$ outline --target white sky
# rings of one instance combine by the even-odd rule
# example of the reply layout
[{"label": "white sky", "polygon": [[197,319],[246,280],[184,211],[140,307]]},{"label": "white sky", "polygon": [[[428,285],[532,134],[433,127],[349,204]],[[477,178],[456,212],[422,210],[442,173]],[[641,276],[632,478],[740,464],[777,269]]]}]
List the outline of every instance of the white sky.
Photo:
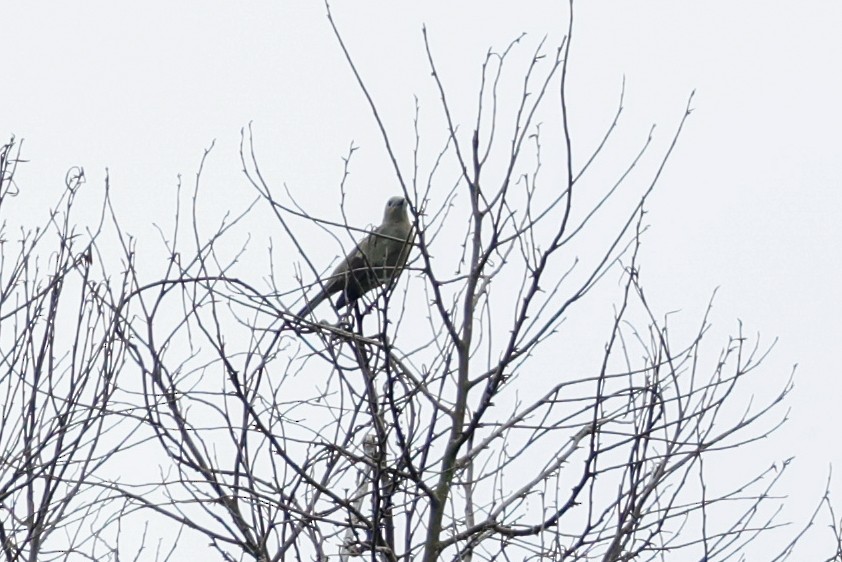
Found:
[{"label": "white sky", "polygon": [[[799,364],[790,423],[761,448],[769,461],[797,456],[786,490],[793,499],[790,518],[802,518],[820,496],[829,465],[842,466],[839,363],[842,255],[842,4],[833,1],[773,2],[745,1],[588,1],[578,2],[570,77],[574,133],[589,147],[611,117],[624,74],[627,94],[621,154],[630,154],[654,122],[663,138],[675,127],[691,90],[695,89],[694,113],[650,207],[643,271],[646,287],[662,312],[682,308],[693,321],[719,285],[713,320],[724,333],[743,319],[748,333],[781,340],[764,370],[777,386],[794,363]],[[0,27],[4,50],[0,96],[0,135],[25,138],[24,156],[30,160],[17,179],[32,199],[22,204],[36,222],[58,195],[68,166],[84,165],[91,187],[101,188],[105,167],[110,169],[115,196],[132,231],[151,236],[151,221],[166,222],[177,173],[191,180],[204,148],[217,139],[207,179],[218,186],[231,184],[231,197],[213,199],[217,215],[235,205],[244,189],[236,153],[240,128],[253,120],[260,160],[275,185],[285,183],[313,208],[335,198],[344,156],[352,140],[361,148],[353,181],[379,203],[372,214],[364,205],[350,210],[361,223],[378,220],[382,201],[395,190],[379,138],[331,32],[321,2],[162,2],[122,3],[90,0],[85,2],[4,2]],[[525,30],[527,51],[545,34],[557,40],[563,32],[565,5],[557,2],[424,2],[412,7],[382,2],[336,3],[335,16],[391,128],[400,138],[410,136],[414,92],[422,99],[422,115],[437,111],[419,27],[425,22],[446,83],[464,122],[470,124],[482,57],[489,47],[500,48]],[[842,510],[842,478],[834,484],[837,510]]]}]

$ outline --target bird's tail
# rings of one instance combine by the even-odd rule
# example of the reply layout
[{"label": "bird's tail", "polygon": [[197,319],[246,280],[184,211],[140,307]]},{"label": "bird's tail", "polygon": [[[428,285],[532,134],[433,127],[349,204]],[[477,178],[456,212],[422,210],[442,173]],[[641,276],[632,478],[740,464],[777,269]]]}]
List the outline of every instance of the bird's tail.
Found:
[{"label": "bird's tail", "polygon": [[307,316],[323,301],[327,298],[327,295],[323,290],[312,299],[308,300],[302,308],[297,314],[298,317],[303,318]]}]

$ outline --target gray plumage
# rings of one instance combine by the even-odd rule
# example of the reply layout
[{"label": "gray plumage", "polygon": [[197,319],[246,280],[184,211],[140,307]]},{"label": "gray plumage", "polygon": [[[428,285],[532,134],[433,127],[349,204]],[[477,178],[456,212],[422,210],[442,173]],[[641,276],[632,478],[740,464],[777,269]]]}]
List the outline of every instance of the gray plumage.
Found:
[{"label": "gray plumage", "polygon": [[402,196],[396,196],[389,199],[385,208],[382,224],[360,241],[334,270],[329,277],[320,281],[320,292],[305,305],[298,313],[298,317],[304,317],[313,311],[319,304],[330,296],[340,292],[336,302],[337,309],[354,302],[367,292],[398,277],[406,264],[412,242],[412,226],[407,215],[407,202]]}]

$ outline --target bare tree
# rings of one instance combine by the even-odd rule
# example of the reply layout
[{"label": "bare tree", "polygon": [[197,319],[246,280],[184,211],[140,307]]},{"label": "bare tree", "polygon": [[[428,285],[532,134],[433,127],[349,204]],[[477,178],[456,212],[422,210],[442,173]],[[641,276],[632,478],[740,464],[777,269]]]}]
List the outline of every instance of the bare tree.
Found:
[{"label": "bare tree", "polygon": [[[416,234],[409,283],[373,292],[337,323],[312,323],[288,312],[296,307],[274,265],[292,261],[270,247],[268,290],[236,271],[246,246],[235,252],[219,241],[255,209],[253,201],[207,236],[199,233],[200,216],[178,217],[166,248],[170,256],[164,281],[134,281],[131,297],[143,312],[131,321],[131,356],[142,371],[148,421],[174,468],[152,483],[162,494],[133,496],[134,500],[208,537],[224,559],[347,558],[361,556],[384,560],[598,559],[603,560],[652,559],[680,550],[709,561],[738,556],[760,531],[777,525],[772,490],[784,467],[760,466],[748,481],[712,490],[706,475],[717,457],[767,434],[783,421],[784,412],[775,413],[792,386],[786,377],[772,400],[745,408],[739,399],[767,351],[738,331],[712,360],[705,360],[707,313],[689,338],[674,337],[668,321],[646,297],[639,272],[646,204],[692,110],[692,94],[669,142],[654,160],[652,130],[612,183],[589,181],[621,119],[623,99],[601,142],[583,159],[568,124],[567,78],[572,22],[560,46],[549,50],[542,41],[518,71],[522,90],[515,106],[500,102],[511,59],[524,51],[522,36],[500,51],[489,51],[483,63],[474,124],[466,134],[451,105],[425,30],[428,60],[447,127],[435,159],[423,163],[420,106],[416,110],[416,147],[408,165],[396,153],[388,129],[328,9],[329,21],[380,131],[395,182],[410,203]],[[244,131],[241,153],[246,176],[291,241],[306,269],[298,277],[316,280],[330,270],[315,262],[306,223],[334,235],[341,256],[364,231],[315,216],[263,179],[250,130]],[[552,347],[570,331],[577,306],[617,280],[613,319],[603,327],[604,352],[584,370],[564,368]],[[637,194],[607,237],[595,226],[618,195],[630,189]],[[339,192],[344,202],[355,146],[351,146]],[[170,302],[179,303],[179,312],[164,329]],[[548,151],[561,173],[545,172]],[[201,168],[192,200],[200,198]],[[186,248],[181,231],[193,230]],[[648,180],[637,172],[648,164]]]},{"label": "bare tree", "polygon": [[53,560],[75,555],[92,559],[108,558],[115,546],[106,533],[109,493],[93,485],[92,479],[124,437],[112,435],[118,419],[106,416],[125,351],[117,334],[121,320],[102,301],[108,293],[103,278],[95,273],[96,240],[98,232],[77,232],[71,212],[76,196],[84,181],[84,172],[76,167],[68,173],[65,191],[43,226],[13,234],[7,221],[19,190],[15,175],[20,159],[20,144],[13,139],[0,148],[0,210],[4,218],[0,236],[0,292],[0,389],[0,546],[4,560]]},{"label": "bare tree", "polygon": [[[397,191],[408,200],[416,236],[407,270],[396,284],[386,284],[340,312],[337,322],[313,322],[292,313],[332,267],[317,260],[317,234],[334,241],[337,255],[344,256],[369,230],[346,219],[344,201],[355,194],[352,171],[356,146],[350,145],[338,191],[341,219],[315,215],[262,174],[251,128],[243,131],[240,155],[252,198],[211,226],[201,212],[206,151],[189,194],[179,185],[172,225],[159,228],[165,260],[146,260],[106,195],[101,223],[81,250],[67,217],[81,174],[71,176],[65,196],[68,212],[51,214],[50,224],[60,243],[47,277],[30,277],[33,249],[44,231],[24,237],[21,254],[2,285],[4,376],[9,398],[3,410],[2,541],[6,559],[49,559],[46,540],[68,520],[97,530],[73,542],[73,551],[91,558],[119,557],[123,529],[141,517],[176,525],[168,552],[160,546],[150,557],[173,559],[181,541],[202,540],[223,560],[570,560],[665,560],[668,553],[701,560],[740,559],[762,533],[781,525],[775,487],[788,463],[758,463],[742,481],[711,478],[735,450],[769,434],[786,419],[781,405],[792,387],[787,373],[766,402],[750,400],[757,371],[769,349],[743,335],[742,327],[711,351],[709,311],[694,320],[663,313],[644,290],[642,269],[647,203],[692,112],[692,94],[661,145],[651,129],[610,182],[600,169],[623,116],[623,95],[597,146],[582,148],[570,126],[568,70],[573,29],[572,2],[569,28],[555,47],[520,36],[500,50],[490,50],[480,66],[475,112],[466,116],[455,111],[425,28],[423,37],[443,130],[427,127],[417,100],[412,157],[404,159],[328,8],[328,21],[377,125]],[[94,283],[88,277],[104,223],[115,236],[124,275]],[[53,352],[61,309],[53,304],[72,281],[82,294],[67,354]],[[245,220],[268,212],[285,242],[254,258],[254,245],[262,241]],[[599,353],[568,347],[583,330],[599,340]],[[775,559],[785,560],[818,517],[818,510]],[[10,193],[15,159],[3,151],[3,195]],[[105,459],[137,464],[116,477],[103,469]],[[828,497],[820,505],[840,529]],[[289,287],[293,261],[298,287]],[[135,558],[147,547],[144,532]]]}]

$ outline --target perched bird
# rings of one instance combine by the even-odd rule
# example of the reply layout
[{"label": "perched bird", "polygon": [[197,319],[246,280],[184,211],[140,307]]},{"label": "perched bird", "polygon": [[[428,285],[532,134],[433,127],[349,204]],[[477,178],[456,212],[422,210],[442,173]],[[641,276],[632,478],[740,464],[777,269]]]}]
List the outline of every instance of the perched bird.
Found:
[{"label": "perched bird", "polygon": [[360,241],[327,278],[320,281],[320,292],[306,303],[297,315],[302,318],[312,312],[319,304],[330,296],[340,292],[336,302],[337,309],[354,302],[367,292],[398,277],[406,264],[412,242],[412,226],[407,215],[407,202],[404,197],[396,196],[388,200],[384,212],[382,224]]}]

